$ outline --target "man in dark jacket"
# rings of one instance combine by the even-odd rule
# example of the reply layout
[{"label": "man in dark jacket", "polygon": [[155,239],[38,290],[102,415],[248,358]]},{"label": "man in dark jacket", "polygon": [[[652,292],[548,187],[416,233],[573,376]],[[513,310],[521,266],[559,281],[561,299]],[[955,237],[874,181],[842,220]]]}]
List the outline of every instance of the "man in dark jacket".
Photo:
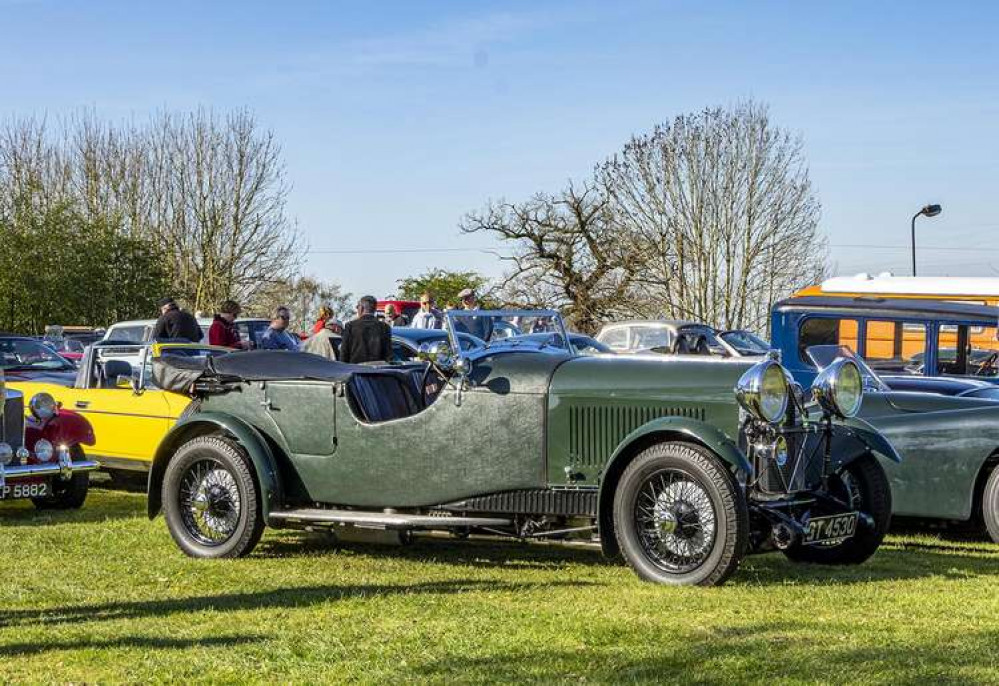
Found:
[{"label": "man in dark jacket", "polygon": [[359,363],[377,361],[389,361],[391,357],[391,332],[389,326],[375,317],[376,299],[372,296],[363,296],[356,306],[357,318],[348,322],[344,327],[340,347],[340,360],[347,363]]},{"label": "man in dark jacket", "polygon": [[153,340],[176,339],[185,339],[196,343],[202,341],[203,333],[194,316],[188,312],[180,309],[173,298],[168,297],[159,301],[161,314],[154,327],[151,336]]}]

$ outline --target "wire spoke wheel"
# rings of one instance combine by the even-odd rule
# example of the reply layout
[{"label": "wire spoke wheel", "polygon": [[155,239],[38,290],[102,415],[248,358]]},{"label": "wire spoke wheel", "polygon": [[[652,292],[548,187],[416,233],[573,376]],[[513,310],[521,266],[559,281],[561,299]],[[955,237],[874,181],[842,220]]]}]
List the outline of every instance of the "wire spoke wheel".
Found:
[{"label": "wire spoke wheel", "polygon": [[690,572],[703,564],[713,548],[717,534],[717,516],[709,494],[689,473],[676,469],[664,469],[652,473],[644,481],[635,500],[634,520],[641,545],[648,557],[656,566],[669,573],[680,574]]},{"label": "wire spoke wheel", "polygon": [[190,465],[181,477],[178,495],[182,521],[190,536],[203,545],[216,546],[228,541],[236,531],[239,523],[241,508],[241,499],[235,477],[219,460],[209,458],[197,461]]}]

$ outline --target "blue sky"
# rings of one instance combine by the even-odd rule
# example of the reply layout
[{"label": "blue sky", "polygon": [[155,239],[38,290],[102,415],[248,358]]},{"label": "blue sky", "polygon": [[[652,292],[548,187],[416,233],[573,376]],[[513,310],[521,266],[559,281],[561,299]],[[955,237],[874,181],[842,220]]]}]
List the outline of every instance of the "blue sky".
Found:
[{"label": "blue sky", "polygon": [[[359,293],[387,294],[398,279],[434,267],[476,269],[492,276],[502,272],[488,237],[459,235],[456,222],[491,198],[522,199],[537,191],[555,191],[622,147],[630,135],[681,113],[752,98],[769,105],[776,123],[801,134],[838,273],[908,271],[909,217],[926,202],[940,202],[944,213],[919,223],[920,274],[999,275],[999,216],[992,203],[999,177],[999,5],[988,3],[405,2],[161,3],[0,0],[0,116],[38,114],[56,117],[90,107],[109,119],[140,118],[158,110],[251,108],[281,141],[293,189],[288,206],[312,248],[305,271]],[[423,249],[431,252],[377,253],[389,249]]]}]

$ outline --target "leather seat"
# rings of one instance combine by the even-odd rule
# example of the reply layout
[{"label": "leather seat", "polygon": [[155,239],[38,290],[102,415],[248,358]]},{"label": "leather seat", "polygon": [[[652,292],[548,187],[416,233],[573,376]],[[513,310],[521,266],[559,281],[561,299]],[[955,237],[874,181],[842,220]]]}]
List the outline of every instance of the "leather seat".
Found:
[{"label": "leather seat", "polygon": [[420,409],[409,382],[398,374],[359,373],[354,375],[348,383],[348,391],[356,412],[363,421],[374,423],[392,420],[416,414]]},{"label": "leather seat", "polygon": [[101,376],[99,387],[104,388],[117,388],[121,377],[123,377],[126,381],[131,378],[132,372],[132,366],[125,360],[105,360],[100,370]]}]

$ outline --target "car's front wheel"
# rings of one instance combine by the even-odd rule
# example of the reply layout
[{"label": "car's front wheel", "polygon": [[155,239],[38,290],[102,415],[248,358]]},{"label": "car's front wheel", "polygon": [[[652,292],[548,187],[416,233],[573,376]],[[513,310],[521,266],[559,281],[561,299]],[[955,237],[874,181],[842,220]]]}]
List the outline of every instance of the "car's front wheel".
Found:
[{"label": "car's front wheel", "polygon": [[783,552],[791,561],[833,565],[860,564],[872,556],[880,546],[889,528],[892,508],[890,484],[884,470],[873,455],[868,454],[854,461],[830,479],[830,492],[850,508],[868,514],[873,520],[873,526],[857,527],[856,533],[850,538],[843,541],[813,545],[795,544]]},{"label": "car's front wheel", "polygon": [[189,556],[200,558],[224,558],[239,557],[250,553],[261,537],[264,526],[259,493],[252,465],[247,455],[235,441],[219,436],[201,436],[184,443],[176,452],[166,468],[162,488],[162,501],[168,529],[178,546]]},{"label": "car's front wheel", "polygon": [[[75,472],[67,482],[57,478],[51,480],[51,492],[48,496],[32,499],[34,506],[40,510],[63,510],[78,509],[82,507],[87,497],[89,489],[89,472]],[[86,459],[83,450],[78,444],[70,448],[72,460],[77,463]]]},{"label": "car's front wheel", "polygon": [[987,481],[984,489],[982,503],[982,513],[987,532],[994,542],[999,543],[999,467],[995,467]]},{"label": "car's front wheel", "polygon": [[616,537],[625,559],[641,578],[658,583],[692,585],[720,585],[734,572],[746,551],[749,526],[747,505],[731,471],[711,452],[697,445],[678,442],[663,442],[651,446],[635,457],[622,474],[615,493],[613,514]]}]

